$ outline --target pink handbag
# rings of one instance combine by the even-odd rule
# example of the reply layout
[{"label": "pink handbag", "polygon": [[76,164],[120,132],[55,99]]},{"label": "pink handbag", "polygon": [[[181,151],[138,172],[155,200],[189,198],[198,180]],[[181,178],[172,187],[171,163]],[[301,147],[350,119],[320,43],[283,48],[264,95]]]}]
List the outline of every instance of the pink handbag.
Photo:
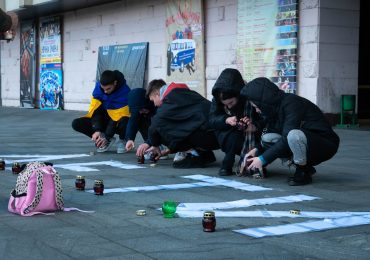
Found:
[{"label": "pink handbag", "polygon": [[48,212],[63,211],[64,205],[62,195],[61,181],[59,175],[52,166],[48,166],[43,163],[38,162],[34,162],[28,164],[18,177],[16,187],[11,193],[8,205],[8,209],[10,212],[24,216],[31,216],[37,214],[48,214]]}]

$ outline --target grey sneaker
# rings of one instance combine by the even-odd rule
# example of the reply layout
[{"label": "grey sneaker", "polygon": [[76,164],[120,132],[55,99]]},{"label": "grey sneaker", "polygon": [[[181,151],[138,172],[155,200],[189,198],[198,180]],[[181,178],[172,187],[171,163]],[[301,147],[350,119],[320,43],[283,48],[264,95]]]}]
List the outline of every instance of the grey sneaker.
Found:
[{"label": "grey sneaker", "polygon": [[107,140],[106,145],[102,147],[98,148],[97,148],[96,152],[101,153],[108,151],[112,146],[115,143],[116,139],[115,137],[110,138],[112,139]]},{"label": "grey sneaker", "polygon": [[125,149],[126,141],[124,140],[119,139],[117,142],[117,154],[122,154],[126,152],[126,147]]}]

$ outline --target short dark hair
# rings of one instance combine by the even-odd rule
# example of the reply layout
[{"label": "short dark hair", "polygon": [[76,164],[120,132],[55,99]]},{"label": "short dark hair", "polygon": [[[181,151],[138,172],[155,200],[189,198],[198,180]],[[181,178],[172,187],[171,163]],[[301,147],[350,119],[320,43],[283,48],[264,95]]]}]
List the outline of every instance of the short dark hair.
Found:
[{"label": "short dark hair", "polygon": [[113,84],[114,82],[114,81],[118,80],[116,76],[116,72],[114,71],[109,70],[105,70],[101,75],[100,80],[99,80],[101,85],[105,86],[106,85]]},{"label": "short dark hair", "polygon": [[147,91],[146,92],[146,96],[149,97],[154,91],[159,90],[162,86],[166,85],[166,82],[162,79],[155,79],[151,81],[150,81],[148,85]]}]

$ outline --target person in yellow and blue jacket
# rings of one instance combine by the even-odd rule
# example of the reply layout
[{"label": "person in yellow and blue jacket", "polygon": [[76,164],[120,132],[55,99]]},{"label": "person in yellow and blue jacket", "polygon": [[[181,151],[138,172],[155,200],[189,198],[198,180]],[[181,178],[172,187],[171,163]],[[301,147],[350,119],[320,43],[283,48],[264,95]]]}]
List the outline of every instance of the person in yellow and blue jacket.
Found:
[{"label": "person in yellow and blue jacket", "polygon": [[126,129],[130,114],[128,106],[128,96],[130,89],[126,82],[124,75],[118,71],[107,70],[102,73],[99,81],[97,82],[92,94],[92,98],[88,113],[83,117],[74,119],[72,123],[72,128],[76,131],[84,134],[90,137],[97,147],[97,152],[106,152],[115,142],[115,134],[119,134],[119,140],[117,146],[117,153],[124,153],[125,149],[125,141]]}]

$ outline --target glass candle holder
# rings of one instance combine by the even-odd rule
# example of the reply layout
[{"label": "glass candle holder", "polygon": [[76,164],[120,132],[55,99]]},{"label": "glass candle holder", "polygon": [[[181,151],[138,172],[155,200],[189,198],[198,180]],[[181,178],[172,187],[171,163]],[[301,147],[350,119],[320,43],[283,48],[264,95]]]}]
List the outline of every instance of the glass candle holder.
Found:
[{"label": "glass candle holder", "polygon": [[215,213],[212,211],[206,211],[205,213],[204,211],[202,223],[203,227],[203,231],[206,232],[213,232],[215,231],[216,223]]},{"label": "glass candle holder", "polygon": [[5,161],[2,159],[0,159],[0,170],[5,170],[5,165],[6,167]]},{"label": "glass candle holder", "polygon": [[95,180],[94,183],[94,191],[95,195],[103,195],[104,193],[104,187],[103,180]]},{"label": "glass candle holder", "polygon": [[176,204],[174,201],[165,201],[162,205],[162,211],[165,218],[173,218],[175,214],[177,205]]},{"label": "glass candle holder", "polygon": [[137,159],[137,163],[140,164],[144,164],[145,160],[144,155],[140,156],[138,156]]},{"label": "glass candle holder", "polygon": [[80,175],[77,175],[76,178],[75,182],[75,186],[77,190],[85,190],[85,177]]},{"label": "glass candle holder", "polygon": [[19,174],[21,171],[21,167],[19,163],[15,162],[14,164],[13,162],[12,169],[12,173],[15,174]]}]

